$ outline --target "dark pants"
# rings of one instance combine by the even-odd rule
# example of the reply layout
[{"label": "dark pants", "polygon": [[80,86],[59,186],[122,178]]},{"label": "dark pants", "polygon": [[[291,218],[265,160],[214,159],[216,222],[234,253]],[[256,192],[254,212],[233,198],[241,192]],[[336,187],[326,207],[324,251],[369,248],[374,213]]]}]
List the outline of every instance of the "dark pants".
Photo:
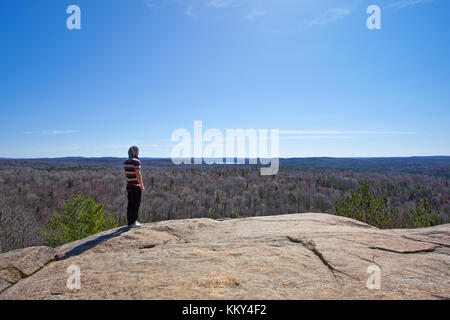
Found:
[{"label": "dark pants", "polygon": [[127,186],[128,199],[127,216],[128,221],[128,225],[130,225],[136,222],[138,216],[141,199],[141,189],[137,187]]}]

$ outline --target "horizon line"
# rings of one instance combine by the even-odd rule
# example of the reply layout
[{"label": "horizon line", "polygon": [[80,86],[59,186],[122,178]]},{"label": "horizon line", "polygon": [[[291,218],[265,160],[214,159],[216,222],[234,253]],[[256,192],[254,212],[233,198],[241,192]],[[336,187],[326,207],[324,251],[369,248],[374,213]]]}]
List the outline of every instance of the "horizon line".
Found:
[{"label": "horizon line", "polygon": [[[340,159],[365,159],[388,158],[431,158],[446,157],[450,158],[450,155],[419,155],[417,156],[351,156],[347,157],[339,156],[340,157],[332,156],[309,156],[275,157],[273,158],[284,159],[315,159],[319,158]],[[41,160],[72,159],[127,159],[126,155],[125,157],[112,156],[91,156],[64,156],[60,157],[35,157],[31,158],[25,157],[19,157],[15,158],[11,157],[0,157],[0,160]],[[172,160],[172,157],[141,157],[138,159],[147,160]],[[197,157],[180,157],[179,159],[194,159]],[[215,157],[209,158],[207,159],[220,159],[220,157]],[[246,157],[243,159],[260,159],[258,158],[252,158]],[[222,157],[222,159],[227,159],[226,157]],[[202,157],[203,161],[206,158]],[[238,156],[233,158],[238,159]]]}]

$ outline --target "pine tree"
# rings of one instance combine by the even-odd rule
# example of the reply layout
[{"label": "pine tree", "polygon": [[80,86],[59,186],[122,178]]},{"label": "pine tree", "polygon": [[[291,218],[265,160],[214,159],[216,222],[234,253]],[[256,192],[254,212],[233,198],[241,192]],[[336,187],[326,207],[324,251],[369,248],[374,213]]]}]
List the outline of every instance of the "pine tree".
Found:
[{"label": "pine tree", "polygon": [[88,197],[83,194],[75,194],[65,205],[64,211],[57,213],[55,212],[48,222],[47,230],[42,230],[41,234],[46,241],[46,245],[54,247],[70,242],[85,238],[96,233],[117,227],[112,216],[104,214],[104,203],[97,204],[94,197]]}]

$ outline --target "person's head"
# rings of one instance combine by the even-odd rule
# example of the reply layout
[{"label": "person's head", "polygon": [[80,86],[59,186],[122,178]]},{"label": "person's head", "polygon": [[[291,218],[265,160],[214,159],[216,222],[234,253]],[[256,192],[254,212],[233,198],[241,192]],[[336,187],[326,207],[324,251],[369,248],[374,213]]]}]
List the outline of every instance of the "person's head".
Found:
[{"label": "person's head", "polygon": [[133,158],[138,158],[139,154],[139,148],[137,146],[134,146],[130,147],[128,151],[128,155],[130,159]]}]

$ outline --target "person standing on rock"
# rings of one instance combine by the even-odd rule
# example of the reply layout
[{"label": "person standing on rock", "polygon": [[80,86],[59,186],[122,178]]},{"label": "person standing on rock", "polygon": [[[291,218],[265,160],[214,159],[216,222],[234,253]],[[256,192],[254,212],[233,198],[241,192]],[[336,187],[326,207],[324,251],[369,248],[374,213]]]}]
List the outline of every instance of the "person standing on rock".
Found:
[{"label": "person standing on rock", "polygon": [[127,217],[129,227],[137,227],[142,224],[137,221],[141,200],[142,195],[145,190],[142,178],[141,171],[141,166],[139,158],[139,150],[137,146],[131,146],[128,151],[128,159],[124,163],[124,168],[125,174],[127,181],[127,187],[126,187],[128,196]]}]

